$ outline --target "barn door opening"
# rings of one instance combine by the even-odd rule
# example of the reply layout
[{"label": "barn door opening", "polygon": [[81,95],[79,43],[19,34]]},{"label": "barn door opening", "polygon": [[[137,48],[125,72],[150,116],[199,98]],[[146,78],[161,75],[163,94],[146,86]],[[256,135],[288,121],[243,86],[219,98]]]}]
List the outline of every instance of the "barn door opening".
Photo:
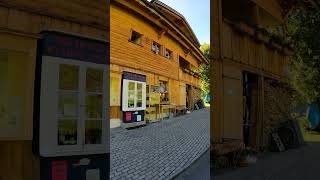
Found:
[{"label": "barn door opening", "polygon": [[193,110],[192,109],[191,98],[191,86],[187,84],[186,85],[186,106],[189,111]]},{"label": "barn door opening", "polygon": [[256,145],[258,133],[258,125],[257,127],[259,115],[258,116],[259,106],[258,76],[247,72],[243,72],[243,100],[244,104],[243,123],[243,136],[244,142],[246,146],[254,147]]}]

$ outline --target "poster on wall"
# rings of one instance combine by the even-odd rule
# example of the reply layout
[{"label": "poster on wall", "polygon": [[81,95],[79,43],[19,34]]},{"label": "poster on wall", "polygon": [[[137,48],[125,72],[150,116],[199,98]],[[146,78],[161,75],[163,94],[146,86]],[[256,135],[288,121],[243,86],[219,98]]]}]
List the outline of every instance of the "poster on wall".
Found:
[{"label": "poster on wall", "polygon": [[20,80],[22,79],[19,73],[9,73],[11,72],[22,71],[23,64],[19,64],[17,63],[19,59],[12,58],[11,61],[8,61],[9,54],[13,55],[13,57],[19,57],[16,52],[0,51],[0,138],[15,138],[23,136],[23,130],[22,126],[23,116],[23,96],[24,90],[19,87],[23,84]]},{"label": "poster on wall", "polygon": [[151,86],[149,97],[149,101],[150,105],[155,105],[160,103],[160,87],[158,86]]},{"label": "poster on wall", "polygon": [[110,106],[120,106],[120,98],[121,86],[120,82],[121,83],[120,77],[110,77]]}]

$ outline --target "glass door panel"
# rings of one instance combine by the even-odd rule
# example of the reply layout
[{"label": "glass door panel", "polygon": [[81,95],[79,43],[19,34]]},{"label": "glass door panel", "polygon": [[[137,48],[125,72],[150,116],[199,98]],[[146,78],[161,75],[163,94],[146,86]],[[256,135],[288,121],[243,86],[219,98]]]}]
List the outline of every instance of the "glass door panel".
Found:
[{"label": "glass door panel", "polygon": [[128,108],[134,108],[135,106],[135,83],[133,82],[129,82],[128,89]]},{"label": "glass door panel", "polygon": [[79,66],[73,65],[64,64],[60,64],[59,69],[59,89],[62,90],[70,90],[72,91],[79,90]]},{"label": "glass door panel", "polygon": [[87,120],[85,124],[86,131],[85,134],[85,144],[101,144],[102,142],[102,120]]},{"label": "glass door panel", "polygon": [[102,132],[103,126],[102,128],[103,113],[104,101],[103,103],[104,95],[103,97],[104,88],[103,90],[104,81],[104,77],[103,70],[97,69],[87,68],[86,75],[86,109],[85,132],[85,144],[101,144],[102,142]]},{"label": "glass door panel", "polygon": [[102,93],[103,91],[103,72],[102,70],[98,70],[89,68],[87,70],[86,82],[86,86],[87,92],[94,93]]},{"label": "glass door panel", "polygon": [[103,109],[103,97],[102,93],[100,96],[99,94],[97,95],[88,94],[86,100],[87,105],[86,112],[86,117],[89,119],[102,119]]},{"label": "glass door panel", "polygon": [[77,122],[79,120],[75,119],[59,119],[58,124],[58,145],[76,145],[77,143]]},{"label": "glass door panel", "polygon": [[59,67],[59,78],[58,101],[58,131],[58,145],[78,145],[78,140],[79,106],[79,66],[74,65],[60,64]]},{"label": "glass door panel", "polygon": [[137,106],[138,108],[142,107],[143,98],[143,94],[142,96],[143,92],[142,90],[143,86],[142,83],[137,83]]}]

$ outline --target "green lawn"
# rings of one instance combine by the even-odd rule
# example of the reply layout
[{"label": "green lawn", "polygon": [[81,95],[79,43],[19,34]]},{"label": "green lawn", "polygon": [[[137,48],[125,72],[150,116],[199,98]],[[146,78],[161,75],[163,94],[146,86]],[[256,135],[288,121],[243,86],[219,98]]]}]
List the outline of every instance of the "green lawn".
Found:
[{"label": "green lawn", "polygon": [[308,131],[304,128],[308,123],[308,121],[306,117],[301,117],[297,118],[299,124],[304,137],[304,140],[307,142],[320,142],[320,133],[312,131]]}]

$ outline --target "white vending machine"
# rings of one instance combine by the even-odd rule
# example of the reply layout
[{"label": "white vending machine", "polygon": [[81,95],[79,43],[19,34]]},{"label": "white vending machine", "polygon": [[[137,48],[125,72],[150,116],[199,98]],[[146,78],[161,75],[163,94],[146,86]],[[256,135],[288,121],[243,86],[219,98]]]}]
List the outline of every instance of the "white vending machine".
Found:
[{"label": "white vending machine", "polygon": [[146,100],[146,76],[144,75],[128,72],[123,72],[122,77],[122,100],[121,109],[123,116],[121,124],[121,127],[126,128],[130,128],[138,126],[145,125],[146,124],[145,120]]}]

